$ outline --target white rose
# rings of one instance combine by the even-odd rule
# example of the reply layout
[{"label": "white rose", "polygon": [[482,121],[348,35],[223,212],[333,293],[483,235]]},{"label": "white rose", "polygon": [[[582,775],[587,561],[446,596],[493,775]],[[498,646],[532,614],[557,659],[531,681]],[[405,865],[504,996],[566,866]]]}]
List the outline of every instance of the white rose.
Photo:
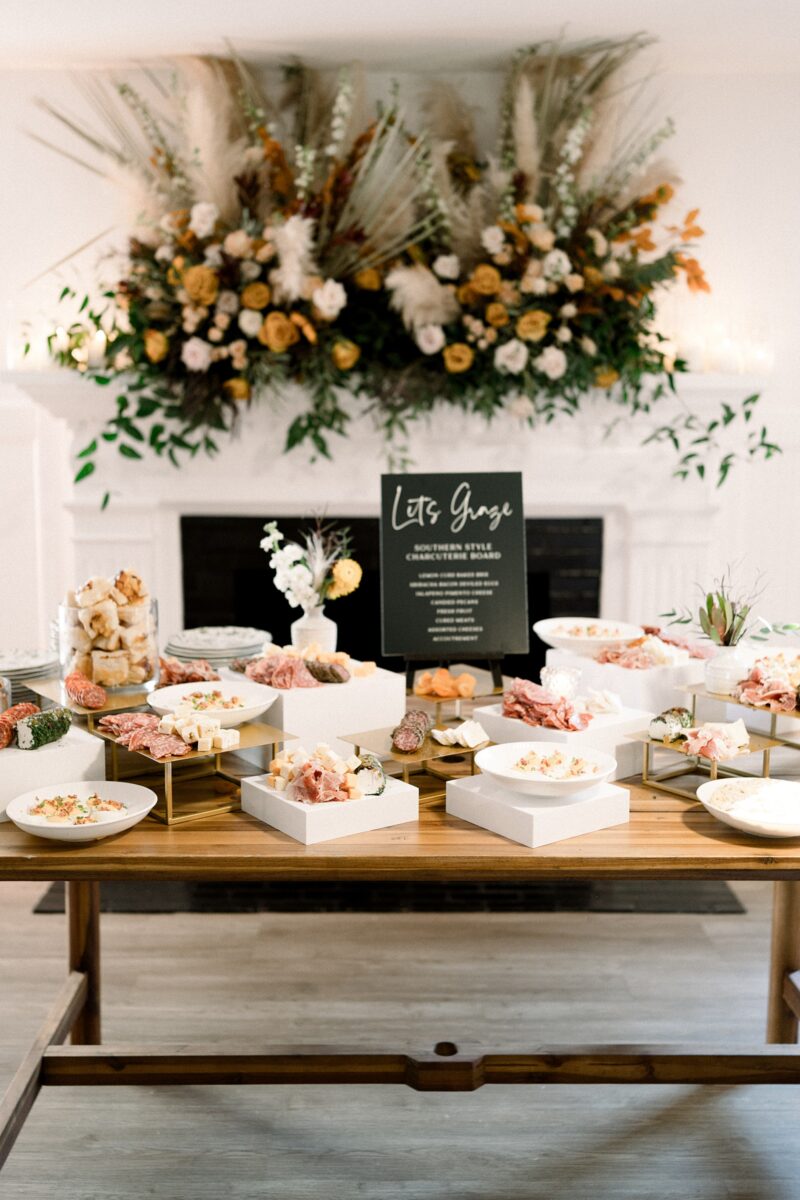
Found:
[{"label": "white rose", "polygon": [[222,249],[220,245],[215,243],[206,247],[204,257],[205,266],[206,265],[216,269],[222,266],[223,262],[222,253]]},{"label": "white rose", "polygon": [[453,254],[448,255],[439,255],[433,263],[433,270],[436,275],[443,279],[454,280],[458,278],[460,267],[458,255]]},{"label": "white rose", "polygon": [[258,278],[261,272],[261,267],[257,262],[247,261],[242,263],[240,270],[241,279],[245,282],[251,282]]},{"label": "white rose", "polygon": [[245,230],[239,229],[228,234],[225,238],[223,244],[223,248],[226,253],[232,257],[239,258],[246,258],[251,255],[253,245],[252,240]]},{"label": "white rose", "polygon": [[163,243],[155,252],[155,259],[159,262],[171,262],[175,255],[176,251],[174,245],[170,243]]},{"label": "white rose", "polygon": [[592,242],[593,249],[595,254],[598,258],[604,258],[608,252],[609,246],[606,238],[601,231],[595,228],[588,228],[587,235]]},{"label": "white rose", "polygon": [[113,360],[113,366],[115,370],[120,371],[126,370],[133,366],[133,359],[128,349],[123,349],[117,353]]},{"label": "white rose", "polygon": [[549,346],[532,362],[535,368],[552,380],[557,380],[563,376],[567,368],[567,358],[564,351],[554,346]]},{"label": "white rose", "polygon": [[171,234],[179,232],[179,226],[178,226],[175,214],[169,212],[162,217],[158,223],[159,227],[164,231]]},{"label": "white rose", "polygon": [[198,337],[192,337],[182,346],[181,359],[189,371],[202,372],[207,371],[212,361],[210,344]]},{"label": "white rose", "polygon": [[213,233],[216,222],[219,216],[219,210],[215,204],[208,202],[199,202],[192,206],[190,214],[189,229],[200,238],[208,237]]},{"label": "white rose", "polygon": [[441,326],[432,324],[428,324],[420,327],[416,332],[416,342],[419,348],[424,354],[429,355],[438,353],[445,345],[445,335]]},{"label": "white rose", "polygon": [[556,331],[556,339],[563,344],[565,344],[571,341],[573,336],[571,330],[565,325],[561,325]]},{"label": "white rose", "polygon": [[221,330],[225,330],[230,326],[231,318],[229,314],[221,312],[216,312],[213,321],[215,326]]},{"label": "white rose", "polygon": [[563,280],[570,273],[571,267],[570,261],[566,253],[559,249],[554,249],[545,255],[542,265],[543,275],[548,279],[557,280]]},{"label": "white rose", "polygon": [[321,317],[325,320],[335,320],[347,302],[347,293],[342,284],[332,279],[327,279],[322,286],[314,289],[311,298],[315,308]]},{"label": "white rose", "polygon": [[504,245],[505,237],[503,230],[497,224],[486,228],[482,231],[481,238],[482,247],[491,255],[498,255],[502,250]]},{"label": "white rose", "polygon": [[614,259],[610,259],[604,266],[602,270],[603,277],[607,280],[614,280],[620,277],[621,271],[620,264]]},{"label": "white rose", "polygon": [[253,310],[243,309],[239,314],[237,319],[239,327],[246,336],[252,338],[257,336],[261,329],[263,322],[263,317],[260,312]]},{"label": "white rose", "polygon": [[564,282],[568,290],[573,294],[583,288],[584,284],[584,279],[582,275],[577,273],[571,273],[566,276]]},{"label": "white rose", "polygon": [[234,290],[225,289],[219,293],[216,303],[216,307],[219,312],[233,315],[238,311],[239,305],[239,299],[237,294]]},{"label": "white rose", "polygon": [[513,339],[495,349],[494,358],[494,364],[497,369],[512,374],[518,374],[523,371],[528,361],[529,353],[527,346],[521,341],[517,339]]},{"label": "white rose", "polygon": [[535,414],[535,406],[530,398],[520,393],[517,393],[509,398],[506,405],[507,410],[509,414],[521,420],[531,419]]},{"label": "white rose", "polygon": [[597,346],[593,339],[588,336],[583,336],[580,340],[580,347],[584,353],[590,356],[595,356],[597,352]]},{"label": "white rose", "polygon": [[559,313],[562,318],[569,319],[575,317],[577,314],[577,307],[573,302],[568,302],[560,308]]}]

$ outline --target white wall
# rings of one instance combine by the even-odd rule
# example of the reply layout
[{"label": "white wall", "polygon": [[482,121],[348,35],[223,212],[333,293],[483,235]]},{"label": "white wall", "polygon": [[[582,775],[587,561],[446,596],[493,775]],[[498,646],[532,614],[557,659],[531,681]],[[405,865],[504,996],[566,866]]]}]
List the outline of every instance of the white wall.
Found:
[{"label": "white wall", "polygon": [[[722,75],[717,62],[709,75],[664,74],[661,84],[664,111],[673,113],[679,128],[670,150],[685,180],[682,193],[686,208],[701,206],[701,222],[708,231],[700,255],[714,289],[712,296],[682,303],[677,317],[684,328],[722,325],[737,336],[749,334],[770,344],[776,365],[765,382],[762,416],[787,450],[782,460],[737,471],[719,495],[718,545],[708,575],[737,560],[745,561],[747,573],[764,572],[768,583],[763,609],[778,619],[800,614],[800,565],[793,549],[792,507],[797,496],[800,444],[794,412],[800,353],[796,331],[798,312],[796,282],[800,275],[800,243],[796,231],[800,160],[796,152],[795,116],[800,98],[800,73],[770,76]],[[36,93],[63,100],[72,94],[60,73],[35,75],[17,72],[0,75],[0,161],[4,162],[0,199],[3,223],[0,317],[8,334],[21,314],[44,314],[60,288],[58,281],[23,289],[26,282],[114,221],[114,201],[108,186],[24,138],[20,126],[47,127],[30,105]],[[0,383],[0,511],[14,510],[17,520],[0,525],[0,644],[42,641],[51,598],[72,580],[56,577],[67,570],[51,553],[45,563],[34,553],[46,523],[55,520],[68,532],[70,515],[51,511],[46,498],[59,494],[58,473],[64,474],[62,426],[34,411],[20,394]],[[677,505],[684,485],[663,476],[664,506]],[[480,97],[490,96],[497,82],[486,76],[476,79]],[[470,447],[471,465],[480,465],[480,451]],[[573,426],[563,426],[563,438],[573,437]],[[81,259],[91,265],[93,250]],[[78,278],[68,267],[65,278]],[[302,500],[302,474],[297,485]]]}]

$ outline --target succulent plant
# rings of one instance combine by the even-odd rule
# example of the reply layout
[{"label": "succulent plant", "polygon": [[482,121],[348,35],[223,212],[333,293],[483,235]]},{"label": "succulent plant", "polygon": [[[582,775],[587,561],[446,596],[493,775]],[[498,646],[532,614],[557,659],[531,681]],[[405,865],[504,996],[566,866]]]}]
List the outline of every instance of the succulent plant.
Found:
[{"label": "succulent plant", "polygon": [[[753,640],[762,641],[770,634],[785,634],[796,632],[800,627],[797,623],[773,624],[759,617],[752,617],[753,606],[761,594],[757,582],[748,594],[738,596],[733,593],[730,574],[726,573],[721,579],[715,581],[712,590],[703,593],[703,602],[699,608],[697,622],[704,636],[720,647],[733,647],[749,635]],[[660,615],[671,624],[692,624],[694,619],[690,610],[679,611],[675,609]]]}]

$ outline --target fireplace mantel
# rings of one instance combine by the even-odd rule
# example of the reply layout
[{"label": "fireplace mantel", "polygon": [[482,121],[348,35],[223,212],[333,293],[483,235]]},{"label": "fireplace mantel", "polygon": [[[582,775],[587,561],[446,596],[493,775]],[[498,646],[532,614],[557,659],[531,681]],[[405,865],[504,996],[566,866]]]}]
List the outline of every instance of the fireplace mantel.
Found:
[{"label": "fireplace mantel", "polygon": [[[417,470],[522,470],[527,516],[601,516],[604,521],[604,558],[601,615],[623,619],[649,619],[691,590],[713,545],[718,508],[712,485],[695,480],[670,488],[668,505],[663,498],[673,455],[668,448],[640,446],[649,418],[620,422],[606,435],[606,429],[621,412],[602,394],[579,415],[533,430],[507,415],[489,424],[447,408],[413,426],[406,448]],[[331,440],[333,459],[310,463],[305,449],[282,454],[283,436],[299,400],[290,393],[279,407],[263,405],[244,411],[238,431],[213,461],[198,457],[179,470],[157,459],[131,463],[110,453],[93,478],[61,495],[72,578],[130,563],[147,576],[160,600],[164,632],[181,627],[180,517],[184,514],[310,515],[323,510],[335,515],[368,516],[378,514],[380,475],[387,457],[379,434],[365,421],[353,424],[350,438]],[[56,419],[63,444],[74,452],[96,435],[109,411],[113,392],[64,371],[5,374],[2,381],[17,387]],[[759,382],[743,377],[691,376],[681,382],[681,394],[702,414],[759,389]],[[107,509],[100,511],[100,499],[107,489],[112,495]]]}]

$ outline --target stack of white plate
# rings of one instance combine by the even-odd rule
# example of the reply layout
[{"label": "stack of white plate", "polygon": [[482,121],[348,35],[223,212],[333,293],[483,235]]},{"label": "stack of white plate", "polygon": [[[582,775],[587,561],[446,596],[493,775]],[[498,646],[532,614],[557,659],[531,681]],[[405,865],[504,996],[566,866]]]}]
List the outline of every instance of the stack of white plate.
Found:
[{"label": "stack of white plate", "polygon": [[185,630],[170,636],[165,648],[165,654],[184,662],[196,659],[205,659],[214,667],[225,667],[234,659],[255,657],[261,655],[265,643],[271,641],[271,635],[266,631],[250,627],[228,626],[205,626]]},{"label": "stack of white plate", "polygon": [[12,692],[11,700],[13,704],[24,702],[40,703],[39,698],[29,689],[22,684],[26,680],[54,678],[59,677],[59,661],[52,651],[42,652],[20,649],[0,650],[0,675],[10,679]]}]

